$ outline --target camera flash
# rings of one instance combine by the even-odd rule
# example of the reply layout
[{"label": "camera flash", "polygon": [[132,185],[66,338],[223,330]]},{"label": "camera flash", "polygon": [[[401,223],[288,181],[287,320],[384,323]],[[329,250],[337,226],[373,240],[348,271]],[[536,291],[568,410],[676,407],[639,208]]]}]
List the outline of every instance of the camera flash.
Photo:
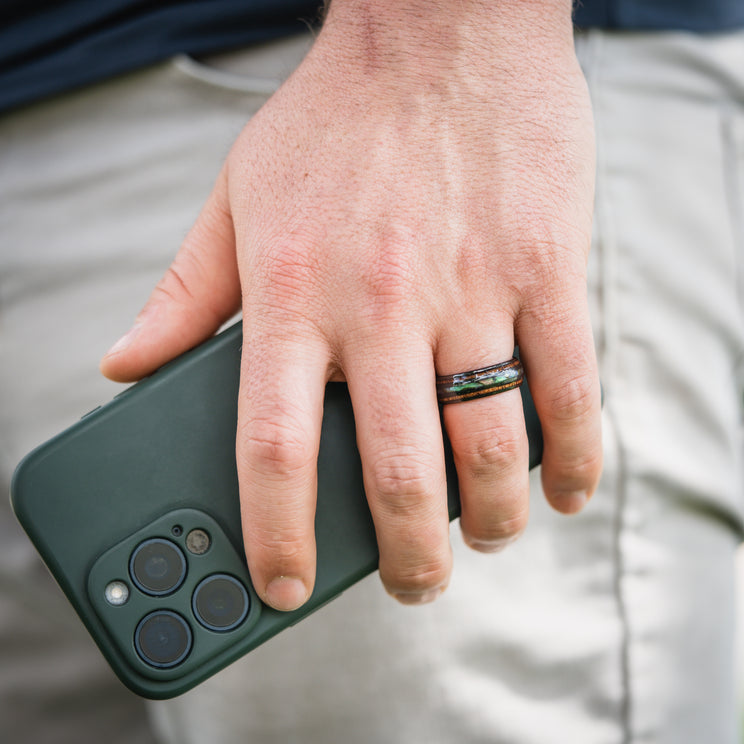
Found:
[{"label": "camera flash", "polygon": [[107,602],[113,606],[120,606],[125,604],[129,597],[129,587],[122,581],[116,580],[111,582],[106,586],[104,594]]},{"label": "camera flash", "polygon": [[186,538],[186,547],[188,551],[195,555],[201,555],[205,553],[210,549],[211,541],[209,534],[204,530],[196,528],[190,531]]}]

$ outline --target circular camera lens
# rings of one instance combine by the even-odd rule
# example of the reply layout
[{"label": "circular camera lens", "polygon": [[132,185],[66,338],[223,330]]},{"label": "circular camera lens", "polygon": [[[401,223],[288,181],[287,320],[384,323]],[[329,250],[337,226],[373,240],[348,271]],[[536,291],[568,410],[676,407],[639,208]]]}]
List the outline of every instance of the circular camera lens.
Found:
[{"label": "circular camera lens", "polygon": [[156,668],[169,668],[180,664],[190,653],[192,645],[192,632],[189,626],[181,616],[171,611],[162,610],[154,612],[144,617],[139,623],[135,632],[135,645],[137,652],[144,662]]},{"label": "circular camera lens", "polygon": [[180,586],[186,575],[186,560],[181,550],[174,544],[166,539],[154,538],[145,541],[138,546],[133,553],[130,560],[130,571],[133,581],[143,592],[155,596],[170,594]]},{"label": "circular camera lens", "polygon": [[235,578],[226,574],[216,574],[206,578],[197,587],[192,598],[192,607],[197,620],[206,628],[214,631],[221,632],[232,630],[240,625],[247,615],[250,607],[250,598],[244,586]]}]

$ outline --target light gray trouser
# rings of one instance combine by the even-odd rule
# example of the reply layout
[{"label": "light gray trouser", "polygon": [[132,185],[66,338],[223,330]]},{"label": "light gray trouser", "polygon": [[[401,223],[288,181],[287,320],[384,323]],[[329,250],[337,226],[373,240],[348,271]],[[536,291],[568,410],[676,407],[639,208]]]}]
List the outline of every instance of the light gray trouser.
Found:
[{"label": "light gray trouser", "polygon": [[[583,514],[568,518],[549,511],[535,482],[531,522],[525,537],[501,555],[481,555],[465,549],[454,528],[455,571],[449,592],[434,605],[418,608],[395,605],[372,575],[330,605],[180,699],[150,706],[155,729],[166,743],[281,742],[424,742],[728,744],[736,742],[734,554],[741,535],[744,342],[742,275],[744,260],[744,35],[698,38],[687,35],[609,35],[593,31],[577,40],[593,98],[598,138],[598,188],[590,291],[605,394],[606,467],[599,493]],[[10,114],[0,121],[0,459],[4,482],[23,453],[114,393],[117,388],[98,377],[97,359],[130,323],[195,218],[235,134],[300,57],[306,40],[289,40],[206,65],[183,59]],[[0,514],[0,721],[9,742],[147,741],[141,706],[114,681],[2,504]]]}]

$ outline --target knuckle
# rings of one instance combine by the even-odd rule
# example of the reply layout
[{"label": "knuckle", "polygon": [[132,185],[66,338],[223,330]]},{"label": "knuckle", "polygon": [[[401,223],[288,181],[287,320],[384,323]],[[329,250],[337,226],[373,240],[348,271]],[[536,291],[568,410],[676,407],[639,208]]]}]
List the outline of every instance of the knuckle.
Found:
[{"label": "knuckle", "polygon": [[228,302],[236,307],[239,303],[239,290],[237,282],[233,285],[227,278],[221,285],[218,300],[213,292],[205,292],[205,287],[211,280],[208,271],[202,261],[198,251],[182,249],[176,257],[154,289],[152,299],[156,302],[161,301],[178,305],[181,309],[189,312],[194,323],[198,325],[218,326],[223,320],[223,306],[228,298]]},{"label": "knuckle", "polygon": [[570,456],[564,456],[561,462],[556,466],[554,480],[556,484],[554,490],[562,492],[574,492],[582,490],[593,490],[602,468],[602,452],[592,448],[585,451],[577,452]]},{"label": "knuckle", "polygon": [[293,529],[286,527],[279,528],[250,535],[252,557],[256,558],[260,556],[264,562],[284,570],[292,566],[303,566],[306,562],[306,552],[305,548],[306,536],[299,529]]},{"label": "knuckle", "polygon": [[397,453],[378,457],[371,466],[371,479],[375,492],[379,496],[387,511],[396,517],[407,517],[417,515],[422,503],[437,492],[439,479],[435,468],[426,462],[427,458],[419,453]]},{"label": "knuckle", "polygon": [[561,242],[554,238],[523,234],[514,247],[515,255],[514,264],[518,269],[519,284],[512,287],[512,291],[522,298],[519,311],[521,315],[532,318],[544,325],[559,329],[574,316],[577,305],[584,298],[586,283],[586,260],[568,245],[569,241]]},{"label": "knuckle", "polygon": [[371,320],[377,322],[392,315],[397,317],[403,307],[407,307],[420,294],[421,280],[420,271],[416,268],[415,253],[409,248],[406,240],[382,240],[377,254],[368,261],[361,277],[365,290],[368,312],[371,316]]},{"label": "knuckle", "polygon": [[490,543],[509,543],[518,537],[526,530],[529,517],[529,509],[527,503],[519,507],[507,516],[503,516],[493,521],[480,520],[473,524],[469,522],[463,526],[464,530],[471,539],[485,544]]},{"label": "knuckle", "polygon": [[265,299],[262,305],[269,314],[279,312],[285,315],[296,315],[305,320],[309,314],[308,303],[318,295],[318,278],[323,276],[318,257],[313,250],[300,240],[276,245],[259,257],[253,281],[257,283],[258,294]]},{"label": "knuckle", "polygon": [[458,466],[467,470],[476,479],[486,477],[491,478],[496,477],[513,467],[522,455],[524,450],[522,439],[517,435],[502,428],[496,427],[485,432],[469,433],[454,445]]},{"label": "knuckle", "polygon": [[422,594],[445,586],[449,580],[450,566],[448,561],[444,557],[437,559],[433,558],[407,568],[397,564],[393,571],[381,571],[384,584],[390,593],[416,594]]},{"label": "knuckle", "polygon": [[194,300],[195,296],[186,278],[187,275],[178,264],[181,259],[177,259],[168,269],[160,281],[155,287],[154,294],[159,295],[172,302],[179,304],[186,304]]},{"label": "knuckle", "polygon": [[291,475],[313,467],[316,454],[316,448],[310,436],[297,424],[281,416],[269,416],[261,418],[254,418],[241,427],[238,456],[240,461],[250,469],[282,475]]},{"label": "knuckle", "polygon": [[515,203],[505,230],[505,234],[521,255],[528,257],[549,274],[555,270],[558,279],[564,276],[563,271],[570,270],[572,266],[581,267],[585,264],[589,246],[586,224],[562,212],[551,199],[524,198]]},{"label": "knuckle", "polygon": [[300,294],[309,286],[313,286],[317,276],[317,263],[307,252],[294,247],[285,246],[273,251],[270,257],[266,262],[266,276],[268,285],[275,290],[285,294]]},{"label": "knuckle", "polygon": [[583,421],[594,411],[595,403],[594,393],[595,389],[595,379],[587,374],[576,376],[565,381],[549,396],[547,403],[547,417],[558,424],[572,424]]},{"label": "knuckle", "polygon": [[396,256],[389,261],[376,261],[367,276],[368,285],[372,294],[381,301],[388,300],[396,301],[407,296],[413,284],[413,278],[406,261],[401,256]]}]

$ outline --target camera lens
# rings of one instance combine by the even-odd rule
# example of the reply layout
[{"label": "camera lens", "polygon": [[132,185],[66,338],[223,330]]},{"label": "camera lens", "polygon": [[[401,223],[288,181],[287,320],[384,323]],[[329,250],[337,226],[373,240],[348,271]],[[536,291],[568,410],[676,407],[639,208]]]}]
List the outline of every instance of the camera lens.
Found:
[{"label": "camera lens", "polygon": [[178,665],[188,656],[192,646],[192,632],[185,620],[179,615],[171,611],[164,610],[151,613],[141,620],[135,632],[135,645],[138,655],[148,664],[157,668],[168,668]]},{"label": "camera lens", "polygon": [[173,543],[168,540],[156,538],[143,541],[134,551],[130,560],[130,572],[133,580],[137,587],[149,595],[158,596],[169,594],[176,590],[182,583],[186,575],[186,560],[181,550]]},{"label": "camera lens", "polygon": [[216,574],[206,578],[197,587],[192,598],[192,607],[197,620],[205,627],[213,631],[222,632],[232,630],[241,624],[247,615],[250,607],[250,598],[244,586],[235,578],[226,574]]}]

